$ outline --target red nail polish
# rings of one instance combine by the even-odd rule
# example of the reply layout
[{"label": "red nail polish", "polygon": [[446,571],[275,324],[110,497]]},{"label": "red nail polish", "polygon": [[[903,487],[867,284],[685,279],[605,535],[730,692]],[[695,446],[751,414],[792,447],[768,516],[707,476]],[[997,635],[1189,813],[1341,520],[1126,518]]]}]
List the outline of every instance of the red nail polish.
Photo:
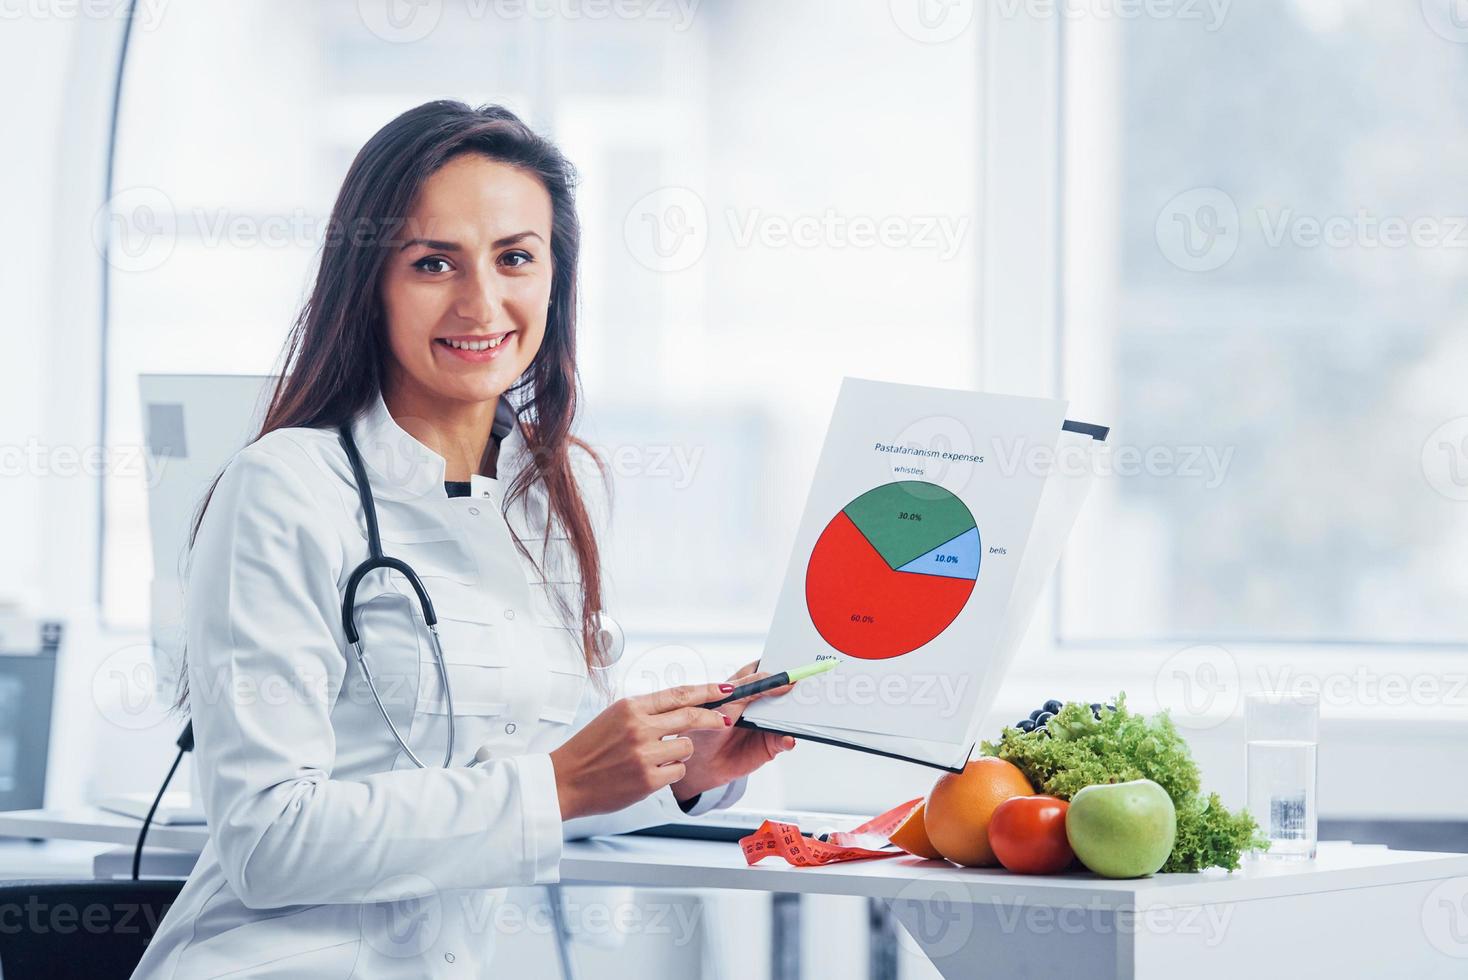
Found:
[{"label": "red nail polish", "polygon": [[727,694],[734,692],[734,686],[730,684],[720,684],[719,687],[720,693]]},{"label": "red nail polish", "polygon": [[731,726],[733,722],[732,718],[728,715],[724,715],[724,723],[726,727]]}]

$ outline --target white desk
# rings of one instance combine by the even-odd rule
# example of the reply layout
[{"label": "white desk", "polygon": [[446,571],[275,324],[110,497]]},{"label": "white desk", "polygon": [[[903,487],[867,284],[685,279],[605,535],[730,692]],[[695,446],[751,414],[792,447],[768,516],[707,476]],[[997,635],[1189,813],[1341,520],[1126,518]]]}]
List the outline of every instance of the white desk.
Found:
[{"label": "white desk", "polygon": [[[1110,882],[1085,873],[1033,878],[904,857],[797,870],[771,859],[750,869],[734,844],[621,836],[567,843],[561,868],[564,883],[737,889],[859,896],[888,900],[912,942],[949,978],[1168,978],[1378,977],[1457,978],[1468,976],[1468,856],[1325,844],[1312,864],[1257,864],[1230,876],[1220,872]],[[0,812],[0,835],[134,843],[138,821],[96,810]],[[149,845],[198,850],[206,836],[202,827],[155,827],[149,831]]]}]

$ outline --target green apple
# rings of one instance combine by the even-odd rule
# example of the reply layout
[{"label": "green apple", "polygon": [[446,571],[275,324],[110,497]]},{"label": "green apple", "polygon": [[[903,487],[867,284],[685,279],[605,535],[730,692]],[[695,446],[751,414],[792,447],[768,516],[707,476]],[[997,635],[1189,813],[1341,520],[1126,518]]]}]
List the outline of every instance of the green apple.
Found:
[{"label": "green apple", "polygon": [[1106,878],[1133,878],[1149,876],[1160,869],[1172,851],[1176,833],[1176,811],[1172,801],[1164,789],[1153,780],[1141,779],[1123,783],[1091,785],[1082,789],[1071,799],[1066,821],[1067,838],[1076,855],[1088,869]]}]

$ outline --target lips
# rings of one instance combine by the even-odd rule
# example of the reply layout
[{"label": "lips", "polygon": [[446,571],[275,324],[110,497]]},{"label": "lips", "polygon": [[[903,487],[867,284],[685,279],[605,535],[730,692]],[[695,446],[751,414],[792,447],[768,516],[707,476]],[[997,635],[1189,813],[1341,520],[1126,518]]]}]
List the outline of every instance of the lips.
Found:
[{"label": "lips", "polygon": [[515,331],[504,331],[492,334],[476,334],[434,338],[434,347],[458,359],[475,363],[480,363],[492,360],[505,350],[516,333]]}]

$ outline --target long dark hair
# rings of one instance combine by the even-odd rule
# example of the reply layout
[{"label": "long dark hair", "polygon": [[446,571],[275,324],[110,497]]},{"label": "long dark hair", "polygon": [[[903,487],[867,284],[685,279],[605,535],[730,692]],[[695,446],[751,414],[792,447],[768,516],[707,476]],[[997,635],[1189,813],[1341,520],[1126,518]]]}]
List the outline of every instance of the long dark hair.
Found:
[{"label": "long dark hair", "polygon": [[[538,483],[544,486],[550,512],[543,543],[549,541],[552,522],[564,529],[579,567],[581,644],[589,667],[601,666],[595,616],[601,605],[602,580],[596,536],[572,469],[570,451],[574,446],[586,452],[605,480],[605,464],[588,445],[571,434],[579,395],[575,342],[580,227],[574,204],[575,170],[558,149],[503,106],[472,107],[460,102],[440,99],[409,110],[386,125],[365,144],[351,164],[334,205],[312,293],[296,319],[283,351],[281,370],[257,438],[285,427],[335,427],[364,411],[380,393],[390,355],[378,285],[380,274],[423,184],[449,160],[466,153],[479,154],[534,174],[548,190],[553,210],[551,246],[554,273],[545,336],[535,359],[508,393],[531,460],[515,479],[501,506],[506,512]],[[195,517],[190,538],[192,548],[218,478]],[[177,708],[188,705],[187,669],[181,672]],[[536,561],[517,540],[516,547],[532,561]]]}]

